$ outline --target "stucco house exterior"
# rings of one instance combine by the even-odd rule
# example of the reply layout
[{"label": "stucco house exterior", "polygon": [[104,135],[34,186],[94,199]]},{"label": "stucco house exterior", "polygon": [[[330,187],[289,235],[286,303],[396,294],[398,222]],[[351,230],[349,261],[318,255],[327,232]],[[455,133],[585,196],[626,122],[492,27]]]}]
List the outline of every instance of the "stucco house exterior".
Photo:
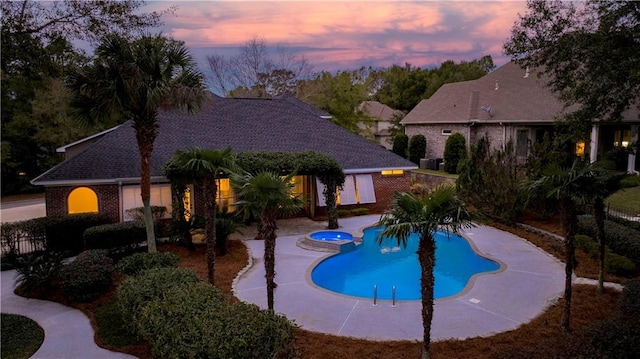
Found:
[{"label": "stucco house exterior", "polygon": [[[416,168],[414,164],[371,142],[332,123],[328,114],[287,95],[271,99],[244,99],[222,98],[212,94],[196,114],[181,112],[161,112],[158,117],[159,129],[151,159],[151,205],[167,206],[167,217],[171,212],[170,182],[162,174],[162,167],[176,151],[195,147],[213,149],[231,148],[234,153],[263,151],[292,153],[310,151],[317,151],[332,157],[341,165],[346,175],[345,187],[339,194],[338,208],[366,207],[375,212],[384,211],[395,191],[407,191],[410,186],[410,170]],[[116,127],[60,148],[68,156],[65,160],[33,180],[32,184],[45,186],[46,212],[48,216],[85,212],[99,212],[108,214],[114,221],[128,220],[127,209],[142,206],[140,195],[140,159],[134,130],[129,121]],[[326,210],[321,184],[311,176],[297,176],[295,180],[296,190],[306,198],[304,213],[311,217],[323,214]],[[218,203],[228,206],[236,200],[227,179],[222,179],[219,184]],[[204,201],[191,189],[188,200],[191,213],[203,213]]]},{"label": "stucco house exterior", "polygon": [[[427,140],[426,159],[443,158],[446,139],[452,134],[457,132],[464,135],[468,146],[473,145],[480,137],[487,136],[494,148],[504,146],[509,140],[513,141],[517,155],[524,158],[529,154],[532,144],[541,141],[545,133],[552,131],[554,122],[572,108],[565,109],[564,105],[550,89],[545,86],[547,78],[538,76],[535,72],[520,68],[517,64],[510,62],[479,79],[443,85],[433,96],[420,102],[401,122],[405,127],[405,131],[408,136],[423,134]],[[590,143],[576,143],[576,154],[594,161],[617,146],[626,147],[638,141],[638,129],[640,125],[640,100],[624,113],[624,119],[617,123],[606,123],[594,118]],[[634,172],[637,166],[636,155],[628,155],[627,171]]]},{"label": "stucco house exterior", "polygon": [[402,111],[393,109],[386,105],[376,101],[365,101],[360,105],[360,109],[363,111],[373,119],[373,124],[371,130],[371,135],[375,142],[390,150],[392,147],[390,127],[391,127],[394,116],[401,115]]}]

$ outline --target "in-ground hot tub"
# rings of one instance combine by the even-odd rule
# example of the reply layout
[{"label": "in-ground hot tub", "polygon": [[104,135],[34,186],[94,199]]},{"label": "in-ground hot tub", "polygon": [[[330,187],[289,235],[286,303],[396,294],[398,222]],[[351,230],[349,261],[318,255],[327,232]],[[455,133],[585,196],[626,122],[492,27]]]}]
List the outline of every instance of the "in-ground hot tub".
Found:
[{"label": "in-ground hot tub", "polygon": [[361,240],[355,239],[352,234],[346,232],[326,230],[327,231],[322,231],[314,232],[305,237],[301,238],[298,242],[298,246],[311,250],[342,253],[354,250],[357,245],[361,243]]}]

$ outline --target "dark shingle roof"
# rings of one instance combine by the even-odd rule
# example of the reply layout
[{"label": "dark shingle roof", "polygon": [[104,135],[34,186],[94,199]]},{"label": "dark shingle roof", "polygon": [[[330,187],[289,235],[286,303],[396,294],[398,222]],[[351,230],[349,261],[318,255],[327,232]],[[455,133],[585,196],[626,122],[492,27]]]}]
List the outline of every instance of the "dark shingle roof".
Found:
[{"label": "dark shingle roof", "polygon": [[[194,147],[205,148],[223,148],[230,146],[234,152],[263,151],[295,153],[293,152],[318,151],[335,158],[346,171],[356,171],[364,169],[378,170],[385,168],[417,168],[414,164],[373,143],[334,124],[326,119],[320,118],[318,110],[310,111],[302,101],[299,105],[293,104],[294,98],[264,99],[234,99],[212,96],[195,115],[182,112],[160,113],[159,118],[159,133],[154,144],[151,165],[151,177],[162,177],[162,167],[176,151]],[[35,185],[45,185],[137,179],[140,175],[140,159],[134,131],[130,123],[125,123],[96,142],[83,152],[61,163],[32,181]]]},{"label": "dark shingle roof", "polygon": [[[578,108],[575,105],[566,109],[563,103],[558,98],[546,85],[548,77],[539,77],[536,71],[532,69],[529,74],[513,62],[509,62],[496,70],[477,80],[446,84],[437,90],[435,94],[428,99],[423,100],[405,116],[401,123],[406,125],[415,124],[442,123],[467,123],[471,121],[517,123],[551,123],[564,113],[571,112]],[[626,121],[638,121],[639,103],[630,108],[624,115]],[[480,107],[491,107],[490,114]]]}]

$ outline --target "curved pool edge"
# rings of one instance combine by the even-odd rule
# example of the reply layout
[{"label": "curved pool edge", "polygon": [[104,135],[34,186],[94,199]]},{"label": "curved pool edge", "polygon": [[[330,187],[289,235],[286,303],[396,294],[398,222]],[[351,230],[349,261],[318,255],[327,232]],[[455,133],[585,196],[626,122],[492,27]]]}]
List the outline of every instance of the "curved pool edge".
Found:
[{"label": "curved pool edge", "polygon": [[[480,272],[474,274],[470,276],[465,285],[460,291],[454,294],[433,299],[435,301],[451,299],[464,295],[472,289],[475,284],[477,278],[487,275],[495,274],[505,271],[507,266],[503,261],[484,254],[476,245],[472,238],[464,231],[459,233],[449,233],[462,237],[469,245],[474,254],[482,258],[496,263],[499,267],[495,270]],[[312,272],[322,262],[334,256],[342,254],[344,252],[326,251],[328,254],[316,260],[309,266],[305,272],[305,279],[310,286],[334,295],[342,296],[346,298],[356,299],[366,301],[373,301],[373,297],[368,297],[356,296],[333,291],[318,285],[312,280]],[[366,226],[360,228],[360,239],[362,242],[364,235],[364,231],[368,229],[377,227],[375,224]],[[412,302],[421,301],[421,299],[396,299],[395,302]],[[383,299],[377,298],[376,301],[381,302],[392,302],[392,299]],[[445,232],[444,230],[438,230]]]},{"label": "curved pool edge", "polygon": [[[454,298],[435,300],[431,334],[432,341],[484,337],[515,329],[539,316],[561,297],[564,289],[564,266],[561,261],[523,239],[512,234],[492,227],[480,225],[471,237],[482,253],[505,264],[504,270],[492,276],[480,276],[475,279],[476,284],[469,291]],[[315,332],[378,341],[422,340],[421,301],[398,301],[397,307],[392,307],[388,301],[379,302],[377,306],[372,306],[371,300],[362,300],[348,297],[315,288],[306,281],[307,269],[315,262],[331,254],[307,251],[296,246],[296,241],[301,234],[278,237],[276,269],[277,273],[276,281],[279,285],[275,293],[275,311],[294,321],[303,329]],[[252,269],[241,277],[234,293],[238,299],[266,308],[266,292],[263,266],[259,265],[264,248],[262,241],[245,241],[251,247],[256,261]],[[341,226],[354,231],[363,226],[369,227],[378,220],[377,214],[354,219],[341,219]]]}]

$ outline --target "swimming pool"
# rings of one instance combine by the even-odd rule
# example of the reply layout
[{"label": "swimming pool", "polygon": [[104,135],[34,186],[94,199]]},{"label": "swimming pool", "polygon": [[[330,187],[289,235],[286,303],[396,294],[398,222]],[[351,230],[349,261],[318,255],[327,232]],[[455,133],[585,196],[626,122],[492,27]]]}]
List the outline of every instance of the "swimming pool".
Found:
[{"label": "swimming pool", "polygon": [[[318,263],[311,272],[311,279],[316,285],[334,292],[356,297],[373,298],[373,286],[377,285],[377,298],[392,300],[392,287],[396,286],[396,300],[417,300],[421,299],[420,288],[420,267],[417,259],[418,235],[411,235],[406,248],[398,247],[396,240],[386,240],[381,247],[375,240],[383,230],[379,227],[370,227],[364,230],[363,243],[357,250],[332,256]],[[461,236],[440,232],[436,233],[436,257],[434,299],[443,298],[457,294],[465,288],[471,277],[479,273],[490,272],[500,269],[499,264],[477,254],[466,239]]]}]

